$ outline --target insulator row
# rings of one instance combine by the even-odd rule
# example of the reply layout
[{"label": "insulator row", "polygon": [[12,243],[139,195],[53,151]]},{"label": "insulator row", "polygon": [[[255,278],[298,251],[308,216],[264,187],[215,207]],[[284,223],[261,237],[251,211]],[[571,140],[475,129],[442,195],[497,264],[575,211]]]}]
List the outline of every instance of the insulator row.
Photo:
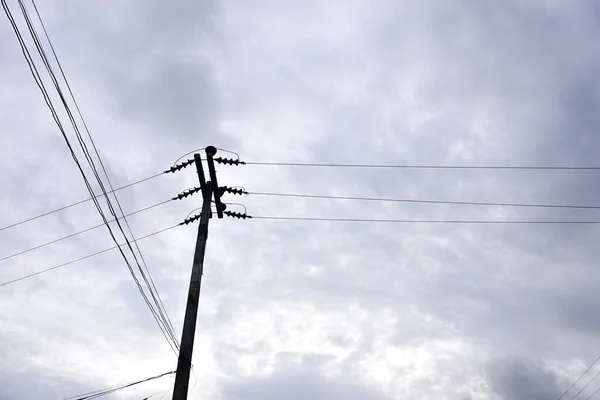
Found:
[{"label": "insulator row", "polygon": [[193,159],[189,159],[189,160],[171,167],[167,170],[164,171],[164,173],[175,173],[175,172],[187,167],[188,166],[194,163],[196,161]]},{"label": "insulator row", "polygon": [[191,217],[187,218],[182,222],[178,224],[180,225],[187,225],[199,219],[200,219],[201,215],[202,214],[198,214]]},{"label": "insulator row", "polygon": [[183,191],[183,192],[172,198],[172,200],[182,200],[182,199],[194,194],[197,193],[203,189],[200,187],[196,187],[194,188],[188,189]]},{"label": "insulator row", "polygon": [[232,188],[227,186],[223,186],[219,188],[220,197],[221,196],[225,193],[230,193],[236,195],[241,195],[245,194],[248,195],[249,193],[243,189],[241,188]]},{"label": "insulator row", "polygon": [[180,200],[187,197],[197,193],[201,191],[203,189],[200,187],[196,187],[189,189],[185,190],[173,199],[178,199]]},{"label": "insulator row", "polygon": [[224,214],[229,217],[240,219],[250,219],[253,217],[248,215],[245,213],[241,213],[228,211],[224,211]]},{"label": "insulator row", "polygon": [[242,161],[238,160],[228,159],[226,158],[219,157],[212,159],[216,162],[220,164],[234,165],[238,166],[241,165],[245,165],[246,163]]}]

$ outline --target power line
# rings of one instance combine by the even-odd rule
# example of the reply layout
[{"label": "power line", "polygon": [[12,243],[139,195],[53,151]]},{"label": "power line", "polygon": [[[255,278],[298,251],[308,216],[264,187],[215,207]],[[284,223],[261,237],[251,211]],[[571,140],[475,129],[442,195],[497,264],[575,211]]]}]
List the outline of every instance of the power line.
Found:
[{"label": "power line", "polygon": [[245,162],[246,165],[273,166],[300,167],[324,167],[347,168],[371,168],[394,169],[458,169],[462,170],[477,169],[514,170],[578,170],[582,171],[587,170],[591,171],[600,170],[600,166],[554,166],[498,165],[443,165],[411,164],[362,164],[340,163],[312,163],[290,162]]},{"label": "power line", "polygon": [[165,376],[174,374],[176,371],[172,371],[141,380],[105,389],[90,392],[79,395],[74,396],[63,399],[64,400],[88,400],[98,398],[133,386],[153,380],[161,378]]},{"label": "power line", "polygon": [[[37,51],[60,98],[86,160],[90,167],[103,193],[108,207],[116,222],[120,232],[123,236],[130,251],[154,301],[156,308],[149,301],[127,257],[119,245],[118,248],[138,289],[169,344],[177,355],[178,342],[170,323],[164,316],[163,311],[153,291],[153,286],[149,283],[146,275],[138,261],[130,242],[122,227],[92,158],[69,106],[63,94],[62,90],[46,54],[25,6],[22,0],[17,0],[28,29]],[[2,0],[2,4],[6,14],[10,21],[34,79],[43,95],[45,101],[67,145],[98,211],[102,218],[113,241],[118,245],[118,242],[108,222],[92,188],[79,162],[50,97],[41,78],[29,51],[15,22],[6,1]],[[79,115],[84,123],[83,117]],[[170,341],[167,336],[171,337]],[[173,349],[172,343],[175,345]]]},{"label": "power line", "polygon": [[[581,388],[571,399],[571,400],[575,400],[584,390],[600,376],[600,370],[597,374]],[[593,397],[593,394],[592,395]]]},{"label": "power line", "polygon": [[580,209],[600,209],[600,206],[576,205],[537,204],[515,203],[487,202],[461,201],[430,200],[412,199],[387,198],[371,197],[344,196],[324,195],[302,194],[279,193],[266,192],[248,192],[252,195],[282,197],[308,198],[323,199],[332,199],[351,200],[366,201],[389,202],[415,203],[432,204],[464,205],[485,206],[523,207],[544,208],[557,208]]},{"label": "power line", "polygon": [[[45,243],[12,254],[4,257],[0,258],[0,262],[23,254],[36,250],[61,241],[96,229],[105,225],[102,223],[83,230],[79,231]],[[165,204],[173,200],[171,199],[149,206],[127,214],[124,216],[130,216],[135,215],[140,213]],[[107,221],[110,223],[115,222],[114,218],[113,220]]]},{"label": "power line", "polygon": [[169,389],[156,392],[148,396],[143,398],[142,400],[148,400],[157,396],[161,395],[162,396],[158,399],[160,400],[164,398],[167,394],[169,392],[173,389],[170,388]]},{"label": "power line", "polygon": [[[135,239],[135,237],[117,196],[104,164],[77,102],[50,38],[38,10],[34,0],[31,1],[34,7],[35,11],[53,55],[69,93],[89,139],[91,144],[109,185],[113,196],[127,228],[132,238]],[[140,271],[161,316],[165,321],[170,334],[176,343],[178,342],[171,322],[147,265],[140,248],[134,240],[135,248],[139,254],[146,273],[144,274],[137,260],[135,253],[131,250]],[[103,192],[106,194],[106,201],[120,229],[127,241],[127,237],[121,228],[118,217],[112,208],[107,192],[105,191],[99,178],[96,174]],[[95,168],[92,162],[92,167],[95,172]]]},{"label": "power line", "polygon": [[[88,202],[94,199],[90,197],[62,207],[46,212],[6,226],[0,227],[0,231],[12,228],[23,224],[43,217],[76,206]],[[112,193],[147,181],[162,175],[165,173],[159,173],[137,181],[128,184],[117,188],[113,190],[107,193]],[[97,199],[104,196],[104,194],[100,194],[95,197]]]},{"label": "power line", "polygon": [[599,391],[600,393],[600,387],[598,388],[588,396],[585,400],[591,400]]},{"label": "power line", "polygon": [[569,387],[565,390],[565,392],[560,395],[556,400],[561,400],[578,382],[596,365],[600,360],[600,356],[598,356],[587,368]]},{"label": "power line", "polygon": [[[534,203],[514,203],[492,202],[459,201],[413,199],[386,198],[372,197],[322,195],[263,192],[249,192],[249,194],[259,196],[290,197],[305,198],[328,199],[353,200],[362,201],[391,202],[435,204],[464,205],[487,206],[521,207],[544,208],[586,209],[600,209],[600,206],[586,205],[565,205]],[[24,220],[0,228],[0,231],[8,229],[31,221],[69,208],[92,200],[92,198],[88,198]],[[113,190],[118,191],[146,181],[162,175],[164,173],[160,173],[120,187]],[[103,193],[97,196],[97,198],[102,197]]]},{"label": "power line", "polygon": [[430,220],[426,219],[420,220],[390,219],[370,219],[348,218],[307,217],[266,216],[252,216],[251,219],[276,220],[313,221],[346,222],[375,223],[418,223],[441,224],[600,224],[600,220],[596,221],[565,221],[521,220]]},{"label": "power line", "polygon": [[[56,266],[35,272],[6,282],[0,283],[0,287],[6,286],[10,284],[18,282],[38,275],[58,269],[78,262],[107,252],[116,249],[120,246],[126,245],[123,243],[117,246],[113,246],[82,257],[76,259],[71,261],[60,264]],[[134,240],[139,241],[151,237],[170,230],[180,226],[180,224],[178,224],[137,238]]]}]

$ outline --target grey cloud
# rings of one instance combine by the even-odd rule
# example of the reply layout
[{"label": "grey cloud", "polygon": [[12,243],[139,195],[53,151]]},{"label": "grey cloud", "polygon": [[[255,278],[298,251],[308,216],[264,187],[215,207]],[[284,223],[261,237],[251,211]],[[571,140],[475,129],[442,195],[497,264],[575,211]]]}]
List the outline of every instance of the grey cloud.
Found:
[{"label": "grey cloud", "polygon": [[218,36],[218,25],[216,21],[219,11],[212,0],[197,2],[183,0],[163,4],[159,2],[153,3],[85,5],[85,11],[77,7],[77,19],[64,18],[71,23],[56,35],[57,43],[63,41],[85,56],[77,60],[95,76],[93,88],[76,86],[81,90],[93,90],[112,107],[115,114],[122,123],[142,127],[150,142],[146,151],[155,149],[150,143],[158,139],[167,141],[174,148],[185,149],[208,142],[214,142],[225,147],[236,147],[232,137],[219,130],[220,101],[213,75],[212,61],[207,58],[208,49]]},{"label": "grey cloud", "polygon": [[[244,151],[246,159],[400,163],[578,164],[595,163],[596,58],[592,55],[597,32],[585,16],[592,3],[554,9],[542,3],[463,2],[461,7],[436,4],[382,2],[376,7],[332,3],[277,6],[268,1],[249,6],[205,3],[91,5],[58,13],[51,31],[69,73],[77,83],[75,91],[96,93],[83,111],[96,119],[92,132],[106,157],[114,184],[123,184],[163,169],[182,153],[212,141]],[[218,376],[203,380],[222,386],[223,398],[281,397],[288,394],[306,398],[385,398],[383,392],[407,394],[405,398],[493,398],[493,393],[511,400],[553,394],[574,371],[566,366],[573,360],[584,360],[595,350],[598,321],[590,315],[597,304],[596,228],[566,227],[309,224],[256,221],[217,221],[212,225],[202,295],[198,359]],[[549,173],[264,169],[222,169],[222,181],[264,190],[460,200],[572,202],[596,202],[594,174]],[[106,359],[124,361],[115,353],[138,354],[144,363],[164,346],[119,257],[113,255],[82,265],[82,275],[64,270],[13,289],[4,304],[21,303],[21,309],[7,308],[6,324],[22,328],[34,323],[21,313],[42,318],[34,327],[49,326],[48,340],[59,340],[62,331],[49,317],[48,309],[39,299],[26,296],[30,288],[58,298],[66,311],[55,317],[78,333],[68,340],[75,350],[82,341],[76,324],[95,321],[92,341],[114,340]],[[488,209],[269,199],[251,196],[243,199],[252,214],[455,219],[460,218],[594,218],[595,213]],[[190,229],[141,243],[173,320],[181,321],[194,232]],[[82,186],[77,175],[62,178],[51,200],[52,186],[38,187],[50,177],[33,162],[25,168],[32,180],[27,192],[16,194],[22,174],[11,166],[9,208],[32,212],[70,199],[77,200]],[[158,202],[197,182],[184,173],[119,193],[126,210]],[[107,243],[104,231],[19,263],[8,264],[6,274],[28,271]],[[419,355],[420,347],[431,350],[431,356],[390,367],[390,379],[371,389],[356,379],[374,359],[383,362],[387,348]],[[151,211],[130,220],[137,235],[177,222],[198,203],[191,201]],[[74,229],[96,217],[92,209],[79,209],[43,226],[47,234]],[[494,358],[516,354],[534,361],[498,361],[490,367],[489,386],[477,381],[476,367]],[[299,354],[304,330],[315,326],[325,346]],[[280,354],[272,372],[246,370],[245,360],[271,356]],[[223,40],[222,58],[202,54],[203,44]],[[44,236],[23,230],[10,239],[11,246]],[[218,134],[221,122],[231,123],[230,135]],[[550,373],[540,360],[551,359],[557,370]],[[138,346],[138,337],[159,338]],[[110,312],[103,309],[114,301],[120,305]],[[107,380],[116,367],[101,370]],[[27,200],[42,195],[44,204]],[[349,353],[333,358],[333,349]],[[66,159],[57,169],[70,170]],[[412,372],[419,378],[404,380]]]},{"label": "grey cloud", "polygon": [[118,91],[114,97],[118,103],[114,106],[123,117],[130,118],[147,123],[156,122],[167,135],[174,137],[183,136],[191,139],[190,142],[202,143],[202,136],[206,137],[206,129],[212,129],[217,118],[218,110],[216,95],[210,81],[210,70],[205,63],[188,63],[175,60],[163,59],[151,62],[151,70],[146,72],[131,71],[115,73],[111,79],[110,87]]},{"label": "grey cloud", "polygon": [[492,390],[499,395],[501,400],[541,400],[558,398],[562,394],[559,390],[560,379],[552,372],[540,364],[528,360],[518,359],[504,359],[496,361],[490,368],[491,384]]}]

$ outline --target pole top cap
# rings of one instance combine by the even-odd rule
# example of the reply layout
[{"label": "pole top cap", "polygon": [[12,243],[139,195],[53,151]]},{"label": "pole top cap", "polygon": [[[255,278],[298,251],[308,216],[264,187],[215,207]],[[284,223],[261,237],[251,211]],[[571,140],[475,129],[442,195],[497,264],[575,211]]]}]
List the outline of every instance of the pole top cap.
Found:
[{"label": "pole top cap", "polygon": [[213,156],[217,153],[217,149],[213,146],[207,146],[205,149],[207,155]]}]

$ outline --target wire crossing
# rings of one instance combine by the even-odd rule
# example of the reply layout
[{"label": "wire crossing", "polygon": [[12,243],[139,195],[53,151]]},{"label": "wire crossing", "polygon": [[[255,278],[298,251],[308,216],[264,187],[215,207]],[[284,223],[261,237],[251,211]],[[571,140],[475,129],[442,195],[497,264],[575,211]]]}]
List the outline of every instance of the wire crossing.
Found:
[{"label": "wire crossing", "polygon": [[[3,8],[16,36],[30,71],[59,130],[80,173],[97,210],[109,232],[129,270],[133,280],[169,345],[176,354],[179,345],[170,322],[166,316],[166,311],[159,297],[146,265],[144,270],[138,260],[130,241],[123,228],[113,206],[107,191],[101,178],[74,116],[41,42],[34,25],[22,0],[17,0],[35,48],[43,64],[64,109],[75,134],[80,148],[104,196],[106,204],[126,242],[127,248],[133,256],[139,273],[142,277],[155,304],[151,303],[124,251],[120,246],[99,202],[90,182],[77,156],[54,105],[51,97],[33,59],[33,58],[8,5],[5,0],[1,0]],[[74,97],[44,26],[45,33],[70,94],[72,101],[76,104]],[[106,172],[81,113],[79,113],[97,157],[106,175]],[[124,218],[132,240],[136,240],[133,234]],[[41,18],[36,8],[36,12],[42,24]],[[118,206],[122,214],[122,209]]]},{"label": "wire crossing", "polygon": [[[65,206],[60,207],[56,209],[46,212],[6,226],[0,227],[0,231],[6,230],[32,221],[67,209],[76,206],[93,200],[93,198],[89,197],[91,198],[84,199]],[[133,186],[147,181],[155,178],[159,176],[163,175],[163,173],[159,173],[117,188],[108,192],[109,193],[113,193]],[[105,196],[104,194],[100,194],[95,197],[97,199]]]},{"label": "wire crossing", "polygon": [[[286,197],[297,198],[330,199],[381,202],[393,202],[406,203],[429,204],[454,205],[487,206],[534,208],[582,209],[596,210],[600,209],[600,205],[584,205],[562,204],[532,203],[483,202],[477,201],[447,200],[421,199],[411,199],[379,197],[346,196],[292,193],[265,192],[257,191],[247,193],[256,196]],[[5,230],[72,207],[92,200],[92,198],[88,198],[24,220],[0,228],[0,231]],[[164,173],[160,173],[129,184],[113,190],[118,191],[146,181],[162,175]],[[243,189],[231,188],[227,188],[234,191],[240,191]],[[184,192],[178,196],[185,197]],[[96,197],[103,197],[102,193]]]},{"label": "wire crossing", "polygon": [[[85,229],[62,237],[18,252],[4,257],[0,258],[0,262],[33,251],[56,243],[79,235],[96,229],[104,226],[104,222],[100,224],[96,225]],[[146,207],[130,213],[123,215],[126,217],[135,215],[143,212],[160,206],[172,201],[171,199],[165,201]],[[115,222],[115,219],[107,221],[110,223]]]},{"label": "wire crossing", "polygon": [[90,392],[62,399],[65,400],[89,400],[105,396],[130,387],[143,383],[161,378],[175,373],[175,371],[170,371],[165,373],[154,376],[141,380],[105,389]]},{"label": "wire crossing", "polygon": [[[96,256],[118,248],[119,246],[123,246],[126,244],[121,242],[121,244],[104,249],[99,251],[76,259],[71,261],[60,264],[56,266],[35,272],[6,282],[0,283],[0,287],[6,286],[38,275],[58,269]],[[137,238],[134,240],[139,241],[154,236],[181,226],[183,224],[177,224],[143,236]]]},{"label": "wire crossing", "polygon": [[[495,220],[414,220],[392,219],[368,219],[346,218],[328,218],[306,217],[266,216],[242,216],[246,214],[233,213],[225,211],[225,215],[244,219],[248,218],[262,220],[288,220],[314,222],[346,222],[369,223],[396,223],[409,224],[413,223],[432,224],[480,224],[482,225],[495,224],[523,225],[528,224],[600,224],[600,221],[553,221],[509,220],[505,221]],[[1,287],[69,265],[115,249],[126,244],[124,243],[118,246],[114,246],[68,262],[46,269],[9,281],[0,284]],[[199,214],[187,219],[184,222],[135,239],[137,241],[142,240],[147,238],[189,223],[199,219]]]}]

